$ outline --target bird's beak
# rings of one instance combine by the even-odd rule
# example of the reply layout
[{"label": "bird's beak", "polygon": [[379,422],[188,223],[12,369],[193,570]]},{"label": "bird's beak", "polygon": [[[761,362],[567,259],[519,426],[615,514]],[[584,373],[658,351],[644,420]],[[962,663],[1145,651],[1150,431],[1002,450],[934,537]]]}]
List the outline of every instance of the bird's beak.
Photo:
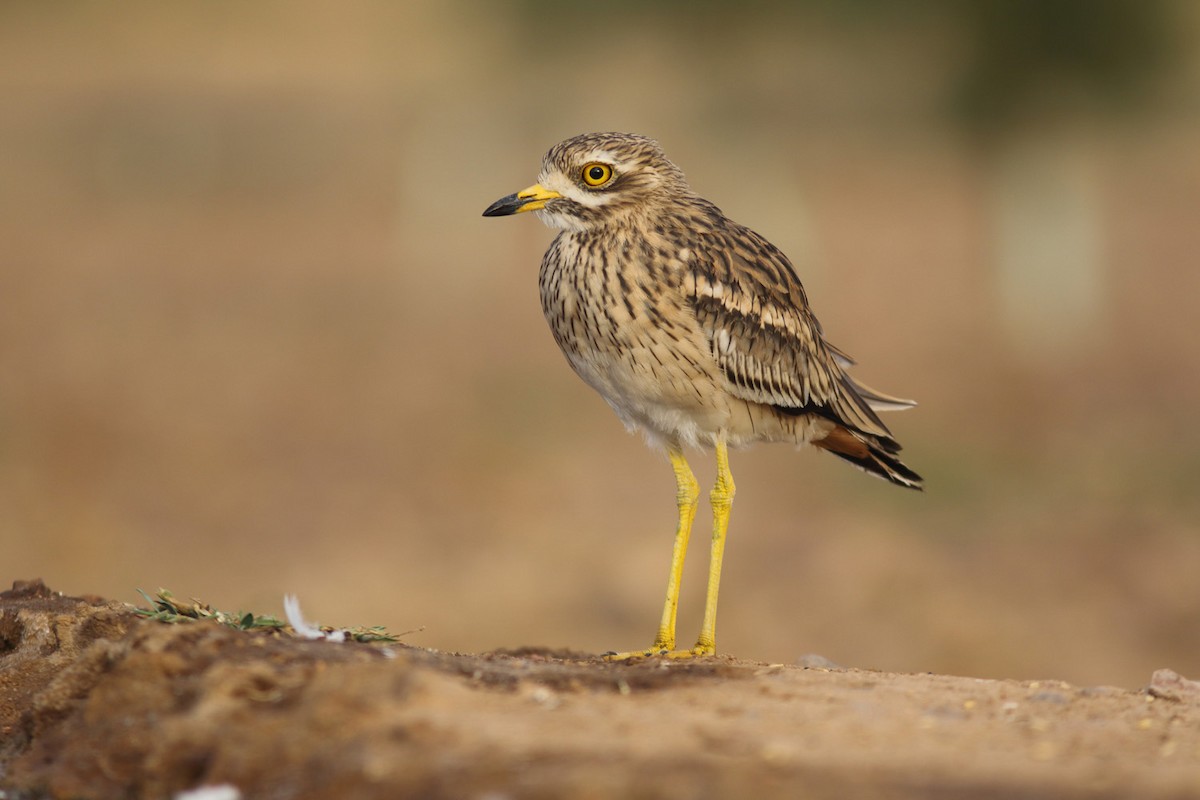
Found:
[{"label": "bird's beak", "polygon": [[543,208],[547,201],[562,197],[558,192],[546,189],[539,184],[535,184],[517,193],[509,195],[498,200],[488,207],[482,214],[487,217],[512,215],[521,212],[537,210]]}]

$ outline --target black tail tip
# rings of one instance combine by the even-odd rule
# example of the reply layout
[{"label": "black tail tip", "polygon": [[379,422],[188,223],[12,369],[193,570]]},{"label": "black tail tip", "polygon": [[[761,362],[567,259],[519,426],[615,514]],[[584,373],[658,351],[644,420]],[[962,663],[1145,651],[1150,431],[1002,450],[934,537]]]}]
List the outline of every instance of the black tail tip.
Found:
[{"label": "black tail tip", "polygon": [[891,454],[878,448],[871,447],[867,454],[861,456],[832,450],[828,451],[866,472],[901,487],[918,491],[924,491],[924,478]]}]

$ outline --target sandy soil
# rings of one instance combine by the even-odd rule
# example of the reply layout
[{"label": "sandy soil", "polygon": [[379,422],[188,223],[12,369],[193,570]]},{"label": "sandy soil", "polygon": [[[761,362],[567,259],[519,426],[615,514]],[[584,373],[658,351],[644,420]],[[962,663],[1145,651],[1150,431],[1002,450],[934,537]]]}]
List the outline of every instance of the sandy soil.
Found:
[{"label": "sandy soil", "polygon": [[469,655],[392,645],[340,644],[235,630],[210,622],[169,625],[138,618],[129,606],[91,597],[64,597],[33,580],[0,595],[0,784],[5,798],[162,798],[203,785],[232,784],[247,797],[476,797],[915,797],[998,798],[1027,797],[1200,798],[1200,686],[1164,669],[1145,688],[1078,687],[1055,681],[993,681],[927,674],[893,674],[841,668],[810,656],[804,664],[758,664],[725,657],[686,662],[607,663],[593,655],[532,649]]}]

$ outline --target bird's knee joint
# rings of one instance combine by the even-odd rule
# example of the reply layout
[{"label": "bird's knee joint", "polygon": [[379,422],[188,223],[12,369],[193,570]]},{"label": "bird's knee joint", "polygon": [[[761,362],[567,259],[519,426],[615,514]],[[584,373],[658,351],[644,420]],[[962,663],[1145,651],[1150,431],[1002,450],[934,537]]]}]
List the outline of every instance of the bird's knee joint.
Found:
[{"label": "bird's knee joint", "polygon": [[694,506],[697,504],[699,497],[699,486],[695,483],[688,485],[681,485],[678,490],[676,496],[678,506],[682,508]]},{"label": "bird's knee joint", "polygon": [[727,478],[718,477],[717,481],[710,493],[710,498],[714,506],[718,504],[727,505],[731,505],[736,492],[736,488],[732,480]]},{"label": "bird's knee joint", "polygon": [[727,509],[731,507],[734,499],[734,492],[731,486],[727,489],[723,487],[716,487],[710,493],[710,502],[714,509]]}]

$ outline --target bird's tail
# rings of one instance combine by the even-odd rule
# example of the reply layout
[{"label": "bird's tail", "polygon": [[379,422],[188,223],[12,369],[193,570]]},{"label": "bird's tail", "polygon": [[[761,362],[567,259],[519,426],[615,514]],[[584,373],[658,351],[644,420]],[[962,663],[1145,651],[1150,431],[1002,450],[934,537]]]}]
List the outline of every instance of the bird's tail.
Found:
[{"label": "bird's tail", "polygon": [[892,396],[871,388],[851,377],[846,370],[855,365],[855,361],[842,351],[828,342],[824,342],[836,362],[842,368],[845,379],[849,385],[867,404],[873,411],[892,411],[908,409],[917,406],[916,401]]},{"label": "bird's tail", "polygon": [[917,490],[923,490],[923,478],[904,464],[897,456],[901,446],[891,438],[861,433],[839,425],[824,438],[811,442],[816,446],[828,451],[870,474],[880,477],[900,486]]},{"label": "bird's tail", "polygon": [[886,394],[861,383],[847,375],[846,377],[855,391],[864,399],[873,411],[893,411],[904,410],[917,406],[916,401]]}]

